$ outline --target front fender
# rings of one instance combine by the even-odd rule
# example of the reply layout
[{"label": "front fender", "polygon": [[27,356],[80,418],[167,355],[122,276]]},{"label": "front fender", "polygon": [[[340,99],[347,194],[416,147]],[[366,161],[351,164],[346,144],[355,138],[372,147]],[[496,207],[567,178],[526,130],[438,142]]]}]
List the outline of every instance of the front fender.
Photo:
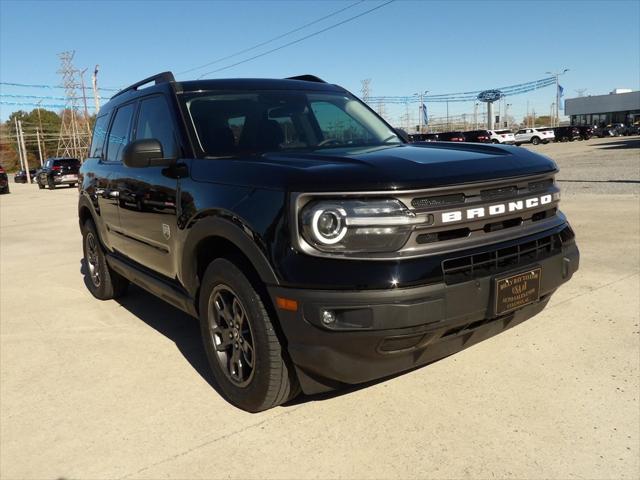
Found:
[{"label": "front fender", "polygon": [[279,285],[280,283],[265,254],[261,249],[257,240],[257,236],[249,226],[236,217],[228,215],[218,214],[196,219],[192,225],[185,230],[186,235],[183,246],[182,253],[181,269],[183,284],[189,293],[194,296],[198,289],[197,264],[197,248],[199,243],[209,238],[220,238],[228,241],[240,250],[250,261],[265,285]]}]

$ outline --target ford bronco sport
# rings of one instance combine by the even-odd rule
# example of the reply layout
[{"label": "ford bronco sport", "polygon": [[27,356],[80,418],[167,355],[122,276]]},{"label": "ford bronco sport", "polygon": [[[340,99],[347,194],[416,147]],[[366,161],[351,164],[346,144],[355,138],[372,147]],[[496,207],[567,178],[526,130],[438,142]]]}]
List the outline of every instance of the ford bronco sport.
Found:
[{"label": "ford bronco sport", "polygon": [[560,200],[554,161],[530,151],[507,146],[432,142],[413,145],[347,90],[309,75],[279,80],[252,79],[176,81],[168,71],[121,90],[102,108],[96,120],[90,153],[80,170],[79,222],[83,238],[86,284],[96,298],[109,299],[123,295],[131,281],[200,320],[203,342],[215,378],[227,400],[247,411],[261,411],[290,400],[300,391],[311,394],[384,377],[435,361],[517,325],[541,311],[553,293],[578,270],[579,256],[572,229],[558,207]]}]

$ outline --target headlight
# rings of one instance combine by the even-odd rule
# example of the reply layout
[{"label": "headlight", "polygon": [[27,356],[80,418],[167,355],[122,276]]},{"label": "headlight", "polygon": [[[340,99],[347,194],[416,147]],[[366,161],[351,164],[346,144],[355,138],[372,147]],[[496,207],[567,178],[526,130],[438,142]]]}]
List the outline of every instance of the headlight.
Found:
[{"label": "headlight", "polygon": [[416,215],[397,199],[350,200],[322,200],[309,202],[300,213],[299,222],[303,239],[312,246],[320,251],[349,253],[356,252],[391,252],[399,249],[406,243],[415,224],[428,225],[430,216],[426,214]]}]

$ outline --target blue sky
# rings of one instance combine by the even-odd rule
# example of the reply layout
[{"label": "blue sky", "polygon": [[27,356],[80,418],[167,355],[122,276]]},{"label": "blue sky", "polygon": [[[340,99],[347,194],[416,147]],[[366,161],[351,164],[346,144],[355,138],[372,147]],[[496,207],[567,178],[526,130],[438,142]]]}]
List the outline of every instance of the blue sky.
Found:
[{"label": "blue sky", "polygon": [[[618,1],[397,1],[369,14],[317,36],[252,61],[209,75],[214,77],[282,77],[310,72],[359,94],[362,79],[371,77],[371,95],[409,95],[424,89],[436,94],[500,87],[543,78],[547,70],[571,69],[561,80],[567,97],[576,96],[575,89],[587,89],[587,94],[604,94],[617,87],[640,88],[640,0]],[[179,72],[241,50],[352,4],[357,0],[337,1],[84,1],[0,1],[0,81],[60,85],[58,52],[75,49],[75,66],[81,69],[100,64],[99,84],[106,87],[122,87],[163,69]],[[216,67],[221,67],[291,41],[379,5],[386,0],[367,0],[329,19],[266,46],[204,69],[177,76],[178,80],[194,78]],[[540,91],[510,98],[511,111],[518,121],[525,112],[527,102],[540,114],[547,114],[555,95],[553,86]],[[62,90],[28,89],[1,85],[1,94],[62,95]],[[472,112],[472,103],[450,104],[450,113]],[[443,104],[430,104],[431,116],[445,114]],[[17,107],[0,104],[0,118],[4,119]],[[2,97],[6,101],[21,101]]]}]

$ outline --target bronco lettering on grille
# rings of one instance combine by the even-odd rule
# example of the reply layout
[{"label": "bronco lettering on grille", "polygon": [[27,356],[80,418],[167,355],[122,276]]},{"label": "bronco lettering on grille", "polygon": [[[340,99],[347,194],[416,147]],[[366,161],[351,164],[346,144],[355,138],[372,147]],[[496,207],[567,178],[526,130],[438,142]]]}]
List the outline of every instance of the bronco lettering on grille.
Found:
[{"label": "bronco lettering on grille", "polygon": [[546,194],[546,195],[519,200],[485,206],[471,208],[464,210],[453,211],[442,213],[442,222],[447,223],[461,221],[464,219],[470,220],[487,216],[495,216],[518,211],[525,210],[552,203],[552,194]]}]

